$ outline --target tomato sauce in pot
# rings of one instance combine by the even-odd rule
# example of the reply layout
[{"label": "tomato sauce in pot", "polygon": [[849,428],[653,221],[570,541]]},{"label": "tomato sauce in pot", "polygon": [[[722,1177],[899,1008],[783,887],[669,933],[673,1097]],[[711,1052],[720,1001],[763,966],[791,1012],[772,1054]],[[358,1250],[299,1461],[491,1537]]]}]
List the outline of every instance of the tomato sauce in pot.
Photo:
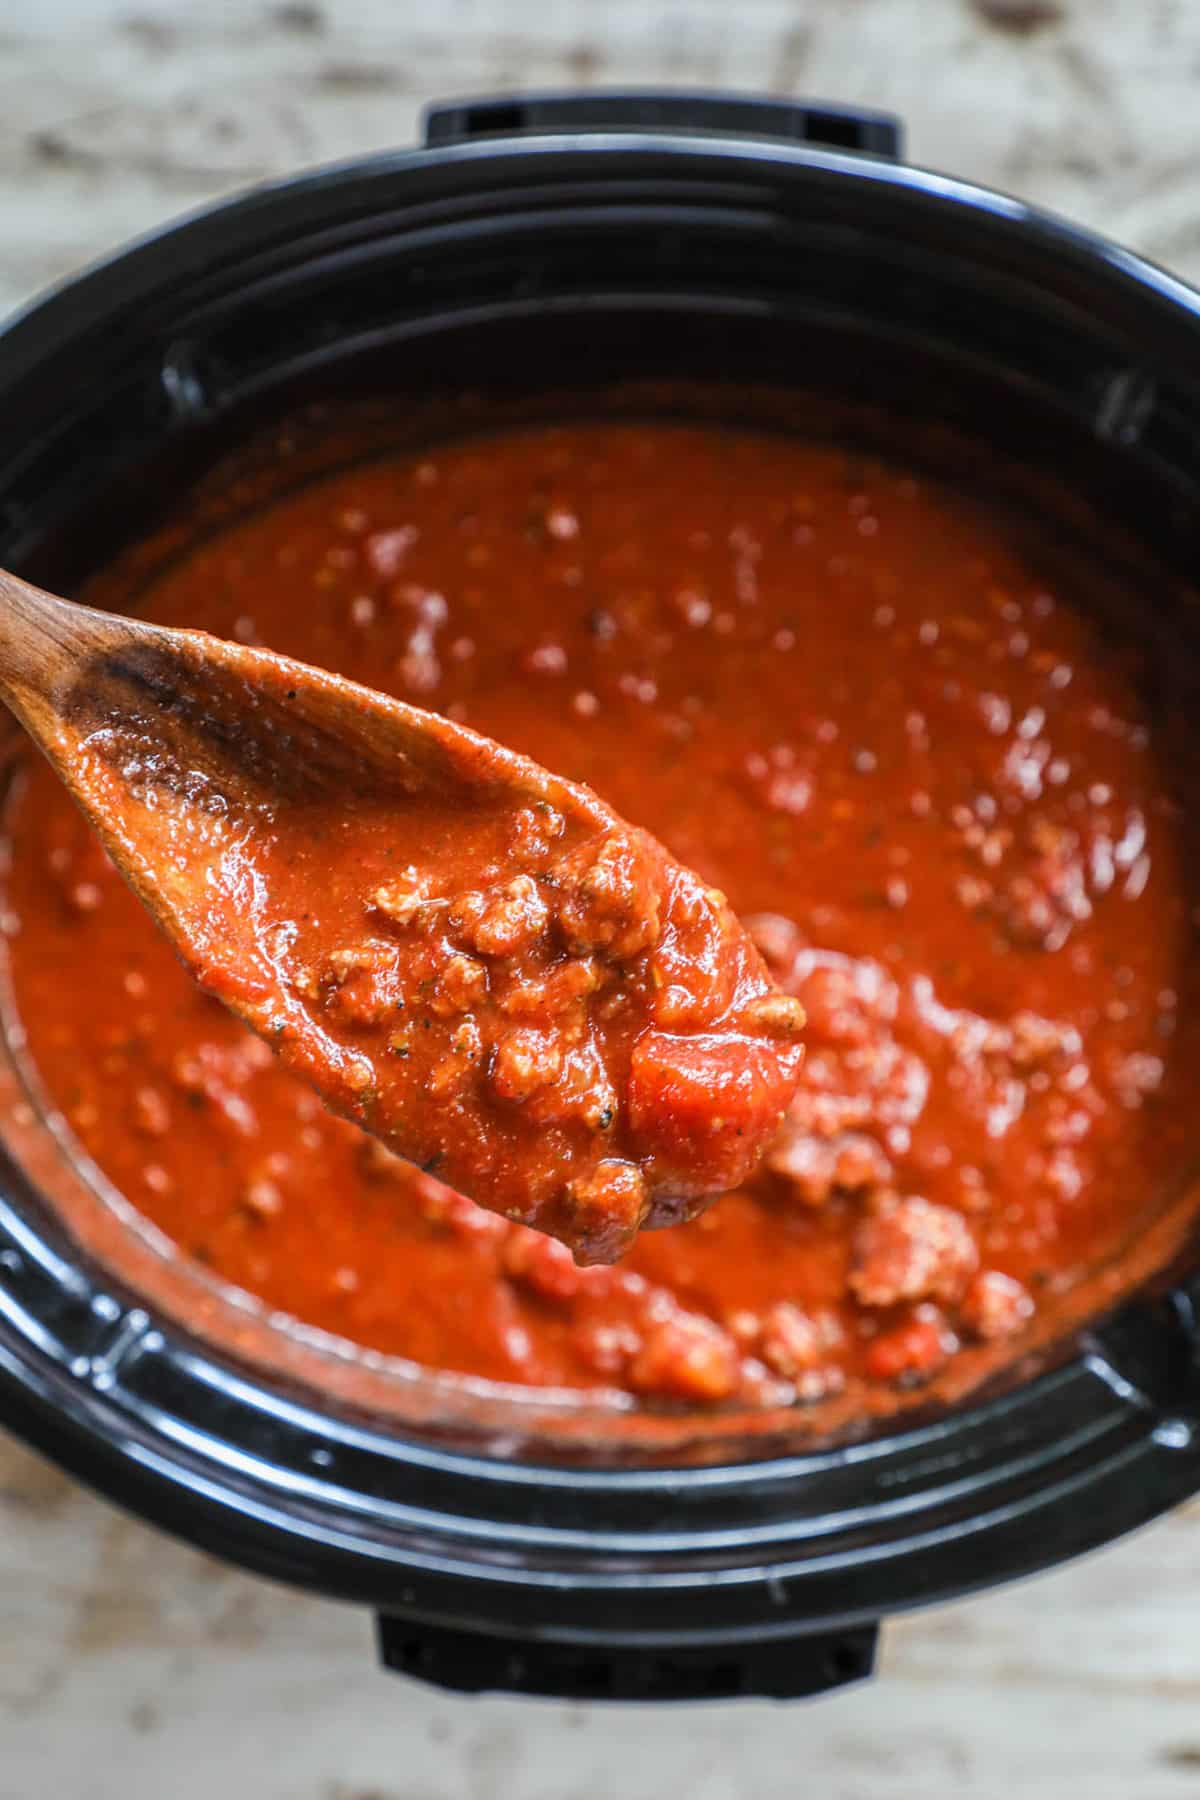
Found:
[{"label": "tomato sauce in pot", "polygon": [[13,791],[7,905],[14,1000],[40,1080],[87,1155],[186,1254],[293,1317],[374,1349],[491,1380],[631,1394],[648,1403],[781,1405],[928,1384],[964,1346],[1012,1344],[1087,1273],[1126,1246],[1194,1152],[1200,1096],[1194,926],[1178,817],[1140,690],[1138,661],[1089,622],[1085,588],[1063,583],[1003,521],[926,479],[840,449],[710,424],[597,422],[525,428],[343,469],[219,531],[158,575],[137,602],[151,617],[264,644],[460,719],[596,791],[729,898],[783,990],[804,1004],[807,1052],[798,1095],[760,1170],[697,1220],[643,1237],[618,1266],[579,1268],[563,1245],[483,1211],[335,1117],[179,968],[47,769],[30,766]]}]

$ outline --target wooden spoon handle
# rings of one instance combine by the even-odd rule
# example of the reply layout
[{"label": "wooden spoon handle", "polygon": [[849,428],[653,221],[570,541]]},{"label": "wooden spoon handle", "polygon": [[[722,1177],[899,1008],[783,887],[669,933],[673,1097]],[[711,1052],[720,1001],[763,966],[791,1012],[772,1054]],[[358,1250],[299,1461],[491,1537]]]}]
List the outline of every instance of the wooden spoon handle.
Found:
[{"label": "wooden spoon handle", "polygon": [[6,571],[0,569],[0,694],[32,729],[41,735],[60,697],[72,688],[88,659],[129,639],[138,628],[131,622],[58,598]]}]

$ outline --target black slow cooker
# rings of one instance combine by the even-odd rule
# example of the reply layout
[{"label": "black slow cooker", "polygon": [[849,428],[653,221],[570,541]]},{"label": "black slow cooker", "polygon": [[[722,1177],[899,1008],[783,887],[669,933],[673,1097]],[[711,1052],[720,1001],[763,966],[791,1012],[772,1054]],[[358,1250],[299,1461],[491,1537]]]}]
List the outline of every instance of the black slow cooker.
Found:
[{"label": "black slow cooker", "polygon": [[[1195,571],[1200,549],[1200,297],[1132,255],[1007,198],[904,165],[894,121],[825,107],[717,96],[588,95],[507,97],[434,109],[422,148],[328,168],[255,192],[177,225],[50,294],[0,335],[0,556],[8,564],[68,586],[139,529],[255,417],[385,369],[418,419],[452,393],[512,406],[533,387],[606,390],[618,381],[721,373],[732,391],[803,389],[966,437],[1049,479],[1154,549],[1164,570]],[[308,1343],[299,1359],[238,1351],[236,1335],[182,1326],[170,1306],[124,1286],[64,1228],[46,1197],[42,1161],[10,1142],[0,1166],[0,1421],[118,1502],[244,1567],[376,1610],[384,1662],[447,1687],[593,1697],[687,1698],[815,1693],[869,1673],[881,1617],[1045,1567],[1118,1536],[1200,1489],[1199,1278],[1177,1269],[966,1404],[849,1443],[708,1443],[705,1454],[584,1455],[530,1424],[510,1396],[448,1421],[432,1388],[407,1415],[344,1398],[334,1347]],[[1196,644],[1200,628],[1179,585],[1163,580],[1161,606],[1140,628]],[[1195,700],[1181,656],[1171,705]],[[246,1297],[212,1296],[232,1317]]]}]

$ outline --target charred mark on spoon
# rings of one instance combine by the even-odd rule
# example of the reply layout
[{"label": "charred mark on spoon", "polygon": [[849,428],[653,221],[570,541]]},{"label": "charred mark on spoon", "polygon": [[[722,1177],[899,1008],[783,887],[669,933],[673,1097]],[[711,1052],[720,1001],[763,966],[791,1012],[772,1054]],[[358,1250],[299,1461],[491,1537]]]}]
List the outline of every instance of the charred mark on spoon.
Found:
[{"label": "charred mark on spoon", "polygon": [[[122,760],[153,743],[157,752],[148,771],[156,785],[178,792],[184,772],[197,772],[198,756],[207,777],[232,786],[252,802],[259,787],[265,796],[299,802],[345,789],[348,796],[379,793],[381,781],[398,792],[410,791],[417,782],[402,745],[370,744],[363,730],[350,739],[306,714],[300,689],[294,686],[274,697],[254,674],[197,662],[195,686],[180,683],[178,651],[144,648],[112,650],[95,658],[67,697],[64,712],[78,729],[95,733],[90,746],[108,761]],[[327,703],[327,696],[318,693],[316,703]]]}]

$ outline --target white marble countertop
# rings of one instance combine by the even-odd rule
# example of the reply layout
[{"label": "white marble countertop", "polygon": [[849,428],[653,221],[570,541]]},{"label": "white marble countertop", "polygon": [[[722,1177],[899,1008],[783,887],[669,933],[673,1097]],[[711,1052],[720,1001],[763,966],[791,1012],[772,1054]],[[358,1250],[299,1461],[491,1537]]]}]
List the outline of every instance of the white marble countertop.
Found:
[{"label": "white marble countertop", "polygon": [[[1060,1800],[1070,1789],[1096,1800],[1173,1800],[1200,1793],[1200,1506],[1182,1510],[1131,1540],[1057,1574],[888,1626],[877,1682],[806,1707],[704,1706],[675,1711],[445,1698],[375,1672],[369,1618],[243,1577],[123,1517],[23,1450],[0,1440],[0,1800],[210,1800],[214,1792],[263,1800],[655,1800],[672,1789],[699,1800]],[[912,159],[999,185],[1075,216],[1200,280],[1200,7],[1185,0],[737,0],[173,0],[11,0],[0,8],[0,311],[143,229],[232,188],[324,159],[412,140],[419,108],[428,98],[523,85],[725,84],[891,108],[906,118]]]}]

